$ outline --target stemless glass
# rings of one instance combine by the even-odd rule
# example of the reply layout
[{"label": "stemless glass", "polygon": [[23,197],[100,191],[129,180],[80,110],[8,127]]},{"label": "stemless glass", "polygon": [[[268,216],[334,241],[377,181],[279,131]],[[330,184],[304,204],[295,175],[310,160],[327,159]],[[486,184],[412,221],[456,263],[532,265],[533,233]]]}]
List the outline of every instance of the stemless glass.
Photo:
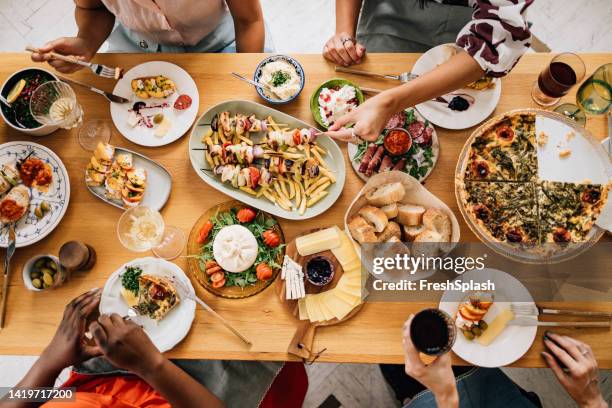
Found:
[{"label": "stemless glass", "polygon": [[545,70],[541,72],[538,79],[534,84],[532,90],[532,99],[538,104],[542,106],[552,106],[558,103],[561,97],[567,94],[573,86],[582,81],[585,75],[586,70],[584,62],[578,55],[571,53],[563,53],[554,57]]},{"label": "stemless glass", "polygon": [[151,250],[158,257],[169,260],[178,257],[182,251],[185,243],[185,234],[179,227],[166,226],[162,216],[159,212],[151,208],[144,206],[137,206],[127,210],[120,218],[117,227],[117,231],[118,239],[125,248],[135,252],[144,252]]},{"label": "stemless glass", "polygon": [[452,348],[456,339],[457,328],[452,317],[442,310],[434,308],[422,310],[414,316],[410,326],[410,336],[415,348],[425,355],[432,356],[440,356],[450,351]]},{"label": "stemless glass", "polygon": [[111,137],[111,128],[107,121],[96,119],[85,121],[83,126],[79,130],[78,139],[82,148],[88,151],[94,151],[99,143],[108,143]]},{"label": "stemless glass", "polygon": [[41,124],[58,126],[65,129],[70,129],[79,126],[82,121],[83,111],[80,105],[78,104],[74,90],[66,83],[59,81],[50,81],[44,83],[34,90],[30,100],[30,110],[33,117]]}]

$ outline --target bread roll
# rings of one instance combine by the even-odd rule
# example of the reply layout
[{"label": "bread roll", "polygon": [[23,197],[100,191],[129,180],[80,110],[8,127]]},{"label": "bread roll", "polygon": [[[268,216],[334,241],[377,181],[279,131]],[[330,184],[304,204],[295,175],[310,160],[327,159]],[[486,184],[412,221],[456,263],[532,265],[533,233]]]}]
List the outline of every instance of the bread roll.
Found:
[{"label": "bread roll", "polygon": [[386,205],[380,208],[386,214],[388,219],[390,219],[395,218],[398,214],[398,208],[397,203],[391,203],[393,204]]},{"label": "bread roll", "polygon": [[368,203],[374,206],[380,207],[394,203],[400,201],[404,196],[405,192],[405,188],[401,182],[394,182],[390,183],[384,184],[365,194],[365,196]]},{"label": "bread roll", "polygon": [[375,232],[379,233],[384,230],[388,223],[388,219],[384,212],[380,208],[372,206],[363,206],[358,212],[364,219],[374,226]]},{"label": "bread roll", "polygon": [[421,254],[426,257],[434,257],[439,256],[442,252],[440,245],[443,241],[443,237],[437,232],[429,229],[426,229],[418,235],[415,239],[412,245],[413,253],[417,254]]},{"label": "bread roll", "polygon": [[401,228],[399,224],[393,221],[390,221],[382,232],[378,236],[378,240],[381,242],[388,242],[389,238],[396,237],[401,243]]},{"label": "bread roll", "polygon": [[437,243],[444,242],[442,235],[436,231],[426,229],[420,233],[414,240],[415,243]]},{"label": "bread roll", "polygon": [[401,239],[395,236],[391,236],[384,242],[389,243],[400,243],[402,242]]},{"label": "bread roll", "polygon": [[440,210],[436,209],[427,209],[423,215],[423,224],[426,229],[432,230],[437,232],[441,235],[443,242],[449,242],[451,237],[451,223],[450,219],[447,214]]},{"label": "bread roll", "polygon": [[426,210],[423,206],[408,204],[403,204],[398,206],[398,214],[396,218],[396,221],[403,225],[408,226],[416,226],[422,224],[422,217]]},{"label": "bread roll", "polygon": [[414,241],[417,236],[424,231],[425,231],[425,229],[423,225],[419,225],[417,226],[404,226],[402,227],[403,231],[403,236],[405,241],[410,242]]},{"label": "bread roll", "polygon": [[350,219],[348,224],[349,228],[349,230],[356,228],[370,225],[362,216],[358,215],[356,215]]}]

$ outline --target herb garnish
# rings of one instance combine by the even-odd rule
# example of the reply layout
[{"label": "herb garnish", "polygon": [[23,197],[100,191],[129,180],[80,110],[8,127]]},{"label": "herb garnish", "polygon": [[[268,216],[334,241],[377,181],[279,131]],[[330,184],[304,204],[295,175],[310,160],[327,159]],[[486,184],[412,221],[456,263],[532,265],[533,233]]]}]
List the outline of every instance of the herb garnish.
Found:
[{"label": "herb garnish", "polygon": [[275,88],[284,84],[289,80],[291,76],[290,73],[289,73],[285,71],[279,70],[272,73],[272,84]]},{"label": "herb garnish", "polygon": [[143,271],[140,267],[133,267],[129,266],[121,276],[121,283],[124,288],[130,291],[135,295],[137,295],[139,290],[139,278]]}]

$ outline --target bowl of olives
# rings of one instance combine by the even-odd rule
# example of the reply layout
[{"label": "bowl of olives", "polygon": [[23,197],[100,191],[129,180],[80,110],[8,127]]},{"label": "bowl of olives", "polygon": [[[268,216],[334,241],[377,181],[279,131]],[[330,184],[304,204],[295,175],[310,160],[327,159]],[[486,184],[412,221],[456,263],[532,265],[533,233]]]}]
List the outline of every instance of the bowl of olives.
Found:
[{"label": "bowl of olives", "polygon": [[35,291],[41,291],[59,286],[66,280],[66,271],[60,264],[59,260],[56,256],[50,255],[37,255],[28,260],[24,266],[22,275],[25,286],[30,290]]}]

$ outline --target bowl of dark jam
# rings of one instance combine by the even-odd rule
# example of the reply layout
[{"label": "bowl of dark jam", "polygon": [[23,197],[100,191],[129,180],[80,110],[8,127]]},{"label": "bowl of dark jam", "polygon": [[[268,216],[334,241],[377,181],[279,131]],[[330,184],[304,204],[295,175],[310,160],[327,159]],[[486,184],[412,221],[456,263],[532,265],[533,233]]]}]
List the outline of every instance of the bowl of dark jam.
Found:
[{"label": "bowl of dark jam", "polygon": [[324,256],[315,256],[306,261],[306,279],[312,284],[316,286],[324,286],[330,283],[334,277],[334,267],[330,259]]}]

